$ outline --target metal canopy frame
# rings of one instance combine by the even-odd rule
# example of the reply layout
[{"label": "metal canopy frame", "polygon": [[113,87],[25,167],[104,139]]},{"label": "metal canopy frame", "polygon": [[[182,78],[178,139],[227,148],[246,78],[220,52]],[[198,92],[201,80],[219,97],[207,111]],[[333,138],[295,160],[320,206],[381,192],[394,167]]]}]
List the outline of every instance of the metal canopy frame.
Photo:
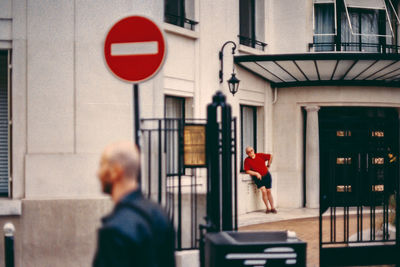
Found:
[{"label": "metal canopy frame", "polygon": [[256,55],[234,56],[234,62],[241,67],[269,82],[274,87],[313,86],[334,85],[349,85],[372,86],[400,87],[400,54],[363,53],[309,53],[305,54]]}]

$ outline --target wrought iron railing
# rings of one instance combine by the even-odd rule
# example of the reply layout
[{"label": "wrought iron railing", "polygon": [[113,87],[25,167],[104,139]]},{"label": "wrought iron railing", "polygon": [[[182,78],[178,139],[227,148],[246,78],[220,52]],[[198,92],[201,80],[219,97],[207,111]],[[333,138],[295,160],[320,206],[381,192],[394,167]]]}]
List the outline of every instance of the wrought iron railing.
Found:
[{"label": "wrought iron railing", "polygon": [[[207,181],[207,167],[197,168],[184,168],[184,128],[187,124],[192,125],[197,124],[202,125],[206,125],[206,119],[200,119],[161,118],[163,119],[142,119],[140,127],[140,146],[142,157],[141,184],[143,194],[149,198],[159,203],[164,207],[176,230],[176,249],[180,250],[195,249],[199,247],[200,232],[199,231],[199,225],[204,223],[204,219],[206,215]],[[236,119],[232,119],[232,157],[235,161],[236,159]],[[234,196],[238,195],[236,184],[237,176],[236,171],[233,175],[235,185],[234,188]],[[235,216],[237,213],[237,199],[234,197]],[[233,170],[236,170],[236,160],[233,165]],[[234,219],[234,224],[237,225],[237,215]]]},{"label": "wrought iron railing", "polygon": [[387,44],[371,43],[349,42],[333,43],[335,42],[320,42],[316,43],[309,43],[309,52],[318,52],[341,51],[346,51],[372,53],[386,53],[391,54],[400,52],[400,46]]},{"label": "wrought iron railing", "polygon": [[141,135],[140,140],[141,152],[143,157],[142,164],[142,177],[141,181],[143,193],[147,196],[163,206],[174,225],[176,230],[176,249],[180,250],[197,248],[199,239],[198,226],[201,222],[201,218],[205,216],[206,180],[206,169],[185,169],[183,165],[183,129],[186,122],[206,124],[204,120],[185,120],[180,118],[164,119],[141,119]]},{"label": "wrought iron railing", "polygon": [[165,13],[165,22],[179,26],[185,28],[192,30],[194,30],[196,25],[199,23],[197,22],[189,19],[184,17],[185,16],[180,16],[168,13]]},{"label": "wrought iron railing", "polygon": [[263,51],[267,45],[266,43],[244,36],[238,35],[240,44],[248,46],[259,49]]}]

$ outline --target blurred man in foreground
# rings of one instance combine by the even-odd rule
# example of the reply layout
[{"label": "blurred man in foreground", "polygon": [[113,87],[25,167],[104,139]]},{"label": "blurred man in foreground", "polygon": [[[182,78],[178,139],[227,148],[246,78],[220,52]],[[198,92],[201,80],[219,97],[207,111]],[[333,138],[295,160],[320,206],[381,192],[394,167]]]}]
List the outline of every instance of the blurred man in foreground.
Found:
[{"label": "blurred man in foreground", "polygon": [[174,230],[167,217],[158,205],[144,198],[139,189],[139,185],[138,176],[140,168],[140,156],[137,148],[132,142],[121,142],[107,146],[102,155],[98,172],[98,177],[101,182],[103,193],[110,194],[115,206],[113,211],[107,216],[102,219],[102,225],[98,232],[98,246],[93,263],[93,267],[120,267],[127,266],[154,267],[163,266],[170,267],[175,266],[174,251]]}]

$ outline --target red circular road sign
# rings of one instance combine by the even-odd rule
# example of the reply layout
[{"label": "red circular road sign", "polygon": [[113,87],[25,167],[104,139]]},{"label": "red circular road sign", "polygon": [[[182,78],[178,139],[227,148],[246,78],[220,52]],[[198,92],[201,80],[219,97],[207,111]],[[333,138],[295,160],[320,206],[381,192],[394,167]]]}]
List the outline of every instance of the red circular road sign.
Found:
[{"label": "red circular road sign", "polygon": [[104,47],[104,52],[105,60],[112,73],[122,80],[135,83],[144,81],[150,78],[160,69],[165,57],[165,43],[163,35],[158,26],[151,20],[145,17],[139,16],[131,16],[122,19],[113,25],[106,37]]}]

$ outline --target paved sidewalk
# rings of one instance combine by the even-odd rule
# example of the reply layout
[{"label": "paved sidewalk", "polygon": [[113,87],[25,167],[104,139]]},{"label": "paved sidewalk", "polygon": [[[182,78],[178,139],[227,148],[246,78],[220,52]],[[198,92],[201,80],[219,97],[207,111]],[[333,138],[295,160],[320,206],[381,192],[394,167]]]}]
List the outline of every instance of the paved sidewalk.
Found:
[{"label": "paved sidewalk", "polygon": [[319,209],[299,208],[277,208],[278,213],[276,214],[270,213],[266,214],[264,210],[253,212],[238,216],[238,223],[239,227],[257,224],[287,220],[297,219],[304,218],[319,217]]},{"label": "paved sidewalk", "polygon": [[262,210],[241,215],[238,218],[239,231],[260,231],[283,230],[287,230],[294,231],[301,240],[307,242],[307,267],[315,267],[319,266],[319,255],[318,236],[319,209],[297,208],[279,208],[277,214],[270,213],[266,214],[264,209]]},{"label": "paved sidewalk", "polygon": [[[313,209],[301,208],[295,209],[291,208],[279,208],[277,214],[267,214],[263,211],[252,212],[239,216],[238,221],[239,227],[239,231],[284,231],[288,230],[296,232],[297,237],[307,243],[307,267],[319,267],[319,209]],[[324,216],[329,216],[328,211]],[[337,212],[341,215],[341,210]],[[350,214],[354,213],[354,211],[350,211]]]}]

